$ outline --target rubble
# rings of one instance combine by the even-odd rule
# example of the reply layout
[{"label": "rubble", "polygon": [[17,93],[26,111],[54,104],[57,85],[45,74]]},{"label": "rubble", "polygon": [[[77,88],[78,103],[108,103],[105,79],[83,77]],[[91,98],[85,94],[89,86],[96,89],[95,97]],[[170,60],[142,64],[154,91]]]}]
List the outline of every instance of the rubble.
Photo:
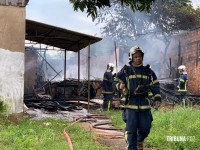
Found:
[{"label": "rubble", "polygon": [[[161,92],[162,100],[164,103],[173,104],[173,105],[178,104],[180,104],[179,95],[179,94],[176,89],[177,83],[171,79],[167,78],[165,79],[159,80]],[[186,96],[186,100],[190,102],[188,103],[191,103],[191,105],[200,105],[200,96],[199,94],[195,94],[187,93]]]}]

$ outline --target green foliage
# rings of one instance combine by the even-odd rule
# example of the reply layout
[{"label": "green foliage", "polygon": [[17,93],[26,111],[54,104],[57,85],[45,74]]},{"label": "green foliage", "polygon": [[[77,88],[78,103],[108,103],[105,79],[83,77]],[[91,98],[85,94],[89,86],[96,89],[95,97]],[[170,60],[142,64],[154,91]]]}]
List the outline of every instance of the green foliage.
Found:
[{"label": "green foliage", "polygon": [[0,112],[4,111],[3,110],[3,101],[0,101]]},{"label": "green foliage", "polygon": [[[94,21],[97,16],[98,16],[97,10],[100,9],[107,7],[111,7],[111,1],[109,0],[77,0],[70,0],[70,3],[72,3],[75,11],[79,10],[79,9],[83,12],[84,10],[88,10],[87,11],[88,16],[91,16]],[[137,10],[140,11],[145,11],[145,10],[149,11],[152,4],[155,0],[121,0],[121,5],[125,5],[130,7],[132,10],[133,11]]]},{"label": "green foliage", "polygon": [[98,23],[103,23],[105,24],[102,30],[102,34],[107,37],[107,36],[112,37],[114,41],[119,41],[120,43],[121,39],[124,46],[128,39],[130,40],[150,34],[151,35],[155,34],[155,37],[158,37],[158,35],[169,35],[180,32],[179,31],[192,29],[200,25],[200,15],[198,10],[193,8],[189,0],[172,0],[168,1],[164,0],[158,0],[153,3],[149,12],[143,12],[141,13],[137,11],[133,13],[130,8],[121,6],[117,3],[112,3],[112,8],[106,8],[99,10],[98,15]]},{"label": "green foliage", "polygon": [[155,2],[149,14],[148,13],[149,19],[149,20],[151,23],[152,21],[155,26],[155,28],[159,28],[162,29],[162,32],[169,34],[167,35],[177,33],[181,30],[189,30],[195,28],[195,27],[200,25],[199,15],[197,11],[193,7],[191,4],[191,1],[187,0],[178,0],[180,1],[173,0],[169,1],[159,0]]},{"label": "green foliage", "polygon": [[0,97],[0,114],[5,114],[7,111],[7,106],[1,99]]}]

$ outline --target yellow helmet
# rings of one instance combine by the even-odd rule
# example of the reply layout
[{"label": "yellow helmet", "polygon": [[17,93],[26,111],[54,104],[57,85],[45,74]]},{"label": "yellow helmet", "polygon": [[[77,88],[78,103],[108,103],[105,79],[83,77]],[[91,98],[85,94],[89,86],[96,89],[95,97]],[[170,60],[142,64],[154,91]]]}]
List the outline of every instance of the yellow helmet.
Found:
[{"label": "yellow helmet", "polygon": [[132,55],[136,53],[137,52],[143,53],[142,54],[142,58],[144,55],[144,53],[142,49],[137,45],[135,46],[130,49],[129,56],[129,60],[132,60]]}]

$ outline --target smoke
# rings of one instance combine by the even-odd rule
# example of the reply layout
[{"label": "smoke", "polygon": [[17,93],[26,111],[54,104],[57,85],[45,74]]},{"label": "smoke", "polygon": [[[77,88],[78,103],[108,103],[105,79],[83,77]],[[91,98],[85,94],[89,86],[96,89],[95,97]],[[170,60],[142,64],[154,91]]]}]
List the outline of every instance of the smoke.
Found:
[{"label": "smoke", "polygon": [[[88,73],[90,73],[90,78],[95,79],[102,79],[108,63],[112,63],[116,65],[114,72],[118,72],[124,65],[129,63],[129,59],[128,54],[131,47],[138,45],[143,49],[144,53],[144,65],[149,64],[155,72],[160,79],[166,76],[165,71],[168,66],[164,63],[164,59],[169,59],[165,57],[165,53],[166,43],[164,43],[162,37],[161,38],[154,34],[153,31],[161,31],[160,29],[156,29],[148,19],[144,13],[138,12],[133,13],[133,12],[127,9],[123,10],[128,19],[125,21],[131,21],[126,24],[128,24],[128,28],[123,27],[122,21],[116,19],[117,17],[113,20],[110,21],[116,22],[116,28],[112,27],[113,31],[109,31],[109,32],[101,41],[90,46],[90,54],[88,54],[88,46],[80,51],[80,79],[88,79]],[[64,77],[69,78],[78,78],[78,53],[72,52],[67,51],[67,59],[65,64],[64,51],[46,51],[46,54],[42,53],[41,54],[46,60],[45,62],[42,58],[40,62],[41,66],[40,67],[43,73],[39,72],[45,76],[45,80],[55,81],[59,81],[64,79]],[[149,23],[145,26],[149,26],[148,31],[143,28],[145,23]],[[28,68],[32,65],[27,64]],[[64,67],[65,67],[66,65],[66,75]],[[105,29],[103,32],[106,33]],[[144,19],[146,22],[144,23]],[[120,31],[116,29],[120,29]],[[130,27],[133,26],[133,28]],[[32,62],[29,63],[32,64]]]},{"label": "smoke", "polygon": [[[33,49],[35,48],[28,49],[27,47],[26,56],[26,63],[25,67],[27,72],[30,70],[34,70],[35,67],[36,69],[36,63],[37,65],[37,73],[41,76],[43,76],[43,80],[48,81],[46,80],[53,81],[61,81],[64,79],[65,73],[65,68],[64,70],[65,64],[66,66],[66,78],[78,78],[78,53],[67,51],[66,53],[66,65],[65,63],[65,56],[64,51],[50,50],[43,51],[39,51],[39,49]],[[114,42],[110,39],[104,38],[103,40],[95,44],[91,45],[90,46],[90,55],[88,54],[89,50],[89,46],[85,48],[80,51],[80,79],[88,79],[88,73],[90,73],[90,79],[102,79],[108,63],[112,63],[119,67],[119,58],[120,60],[119,51],[115,54],[115,46]],[[117,65],[116,62],[116,57],[117,59]],[[115,71],[116,73],[116,69],[115,67]],[[90,65],[89,63],[90,60]]]},{"label": "smoke", "polygon": [[[124,65],[129,63],[129,59],[128,54],[131,47],[135,45],[139,45],[143,50],[145,54],[144,57],[144,65],[149,64],[156,73],[158,77],[162,76],[163,72],[161,72],[161,68],[163,68],[162,64],[165,45],[163,42],[156,39],[143,39],[135,41],[126,49],[119,47],[120,46],[115,47],[114,43],[114,41],[108,38],[104,38],[103,40],[97,43],[90,46],[90,58],[88,55],[88,51],[89,47],[84,48],[80,52],[80,79],[88,79],[88,72],[90,73],[90,79],[102,79],[108,63],[112,63],[116,66],[113,73],[118,72]],[[48,80],[59,81],[64,79],[64,51],[59,52],[55,51],[56,52],[51,51],[50,55],[48,51],[46,55],[46,60],[52,67],[52,68],[44,63],[43,70],[46,70],[45,74],[46,74]],[[78,53],[72,52],[67,52],[66,69],[66,78],[78,78]],[[90,67],[88,71],[88,61],[90,61]],[[60,72],[59,75],[55,72]],[[115,48],[118,50],[115,52]]]}]

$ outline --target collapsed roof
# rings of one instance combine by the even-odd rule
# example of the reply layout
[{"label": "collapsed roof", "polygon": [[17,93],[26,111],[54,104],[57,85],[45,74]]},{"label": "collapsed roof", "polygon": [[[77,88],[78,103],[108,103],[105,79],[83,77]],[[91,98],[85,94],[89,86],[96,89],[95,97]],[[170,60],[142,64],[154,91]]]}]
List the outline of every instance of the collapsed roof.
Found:
[{"label": "collapsed roof", "polygon": [[25,39],[31,41],[38,43],[44,44],[62,49],[69,51],[77,52],[82,49],[86,47],[91,44],[93,44],[101,40],[102,40],[102,38],[88,35],[81,33],[73,31],[58,27],[42,23],[26,19],[26,34]]}]

